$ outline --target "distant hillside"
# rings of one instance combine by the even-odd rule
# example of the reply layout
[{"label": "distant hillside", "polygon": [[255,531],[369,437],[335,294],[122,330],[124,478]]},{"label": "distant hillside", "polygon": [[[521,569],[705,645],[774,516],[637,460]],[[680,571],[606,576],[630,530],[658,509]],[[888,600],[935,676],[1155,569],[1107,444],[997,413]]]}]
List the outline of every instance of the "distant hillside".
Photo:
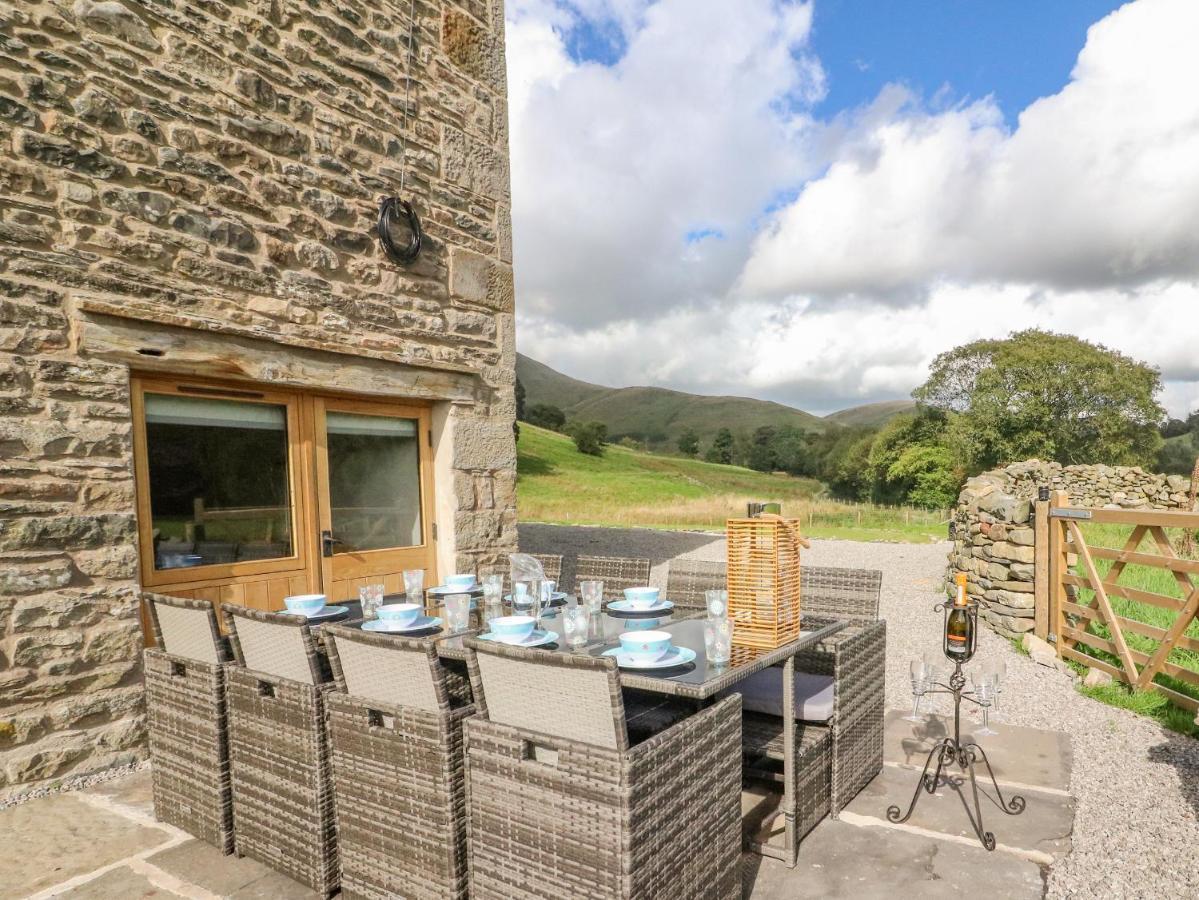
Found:
[{"label": "distant hillside", "polygon": [[720,428],[749,432],[762,425],[791,425],[815,432],[825,431],[830,425],[826,420],[803,411],[777,403],[742,397],[706,396],[653,387],[607,388],[570,378],[531,358],[517,354],[517,375],[526,391],[526,407],[543,402],[560,407],[570,419],[599,421],[606,425],[612,441],[627,436],[659,446],[673,443],[686,428],[694,428],[702,443],[708,443]]},{"label": "distant hillside", "polygon": [[895,416],[913,410],[916,402],[909,400],[895,400],[870,403],[841,410],[826,416],[825,420],[849,427],[856,426],[879,427]]}]

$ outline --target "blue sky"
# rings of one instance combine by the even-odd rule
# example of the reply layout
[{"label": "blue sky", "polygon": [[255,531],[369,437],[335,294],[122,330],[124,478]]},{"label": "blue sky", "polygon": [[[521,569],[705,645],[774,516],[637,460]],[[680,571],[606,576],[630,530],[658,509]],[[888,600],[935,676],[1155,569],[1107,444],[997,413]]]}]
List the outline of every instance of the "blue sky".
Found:
[{"label": "blue sky", "polygon": [[943,90],[946,104],[992,96],[1012,127],[1020,111],[1035,99],[1055,93],[1063,86],[1086,39],[1087,27],[1123,4],[1108,0],[854,0],[816,0],[810,47],[819,57],[828,77],[828,96],[813,109],[817,115],[826,115],[871,102],[887,83],[901,83],[930,101]]},{"label": "blue sky", "polygon": [[724,0],[506,0],[518,346],[523,352],[575,377],[614,386],[650,384],[707,394],[732,393],[774,399],[816,412],[906,396],[925,379],[933,357],[960,344],[1034,327],[1077,335],[1160,367],[1165,405],[1177,416],[1199,407],[1199,111],[1199,0]]}]

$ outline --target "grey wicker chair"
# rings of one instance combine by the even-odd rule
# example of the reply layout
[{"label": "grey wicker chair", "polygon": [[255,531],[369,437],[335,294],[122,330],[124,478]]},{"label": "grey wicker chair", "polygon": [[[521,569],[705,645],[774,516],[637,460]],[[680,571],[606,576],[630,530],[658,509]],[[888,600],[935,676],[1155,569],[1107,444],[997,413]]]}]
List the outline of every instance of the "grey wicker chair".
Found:
[{"label": "grey wicker chair", "polygon": [[670,561],[667,580],[666,598],[675,604],[676,609],[707,611],[705,593],[709,590],[721,590],[726,588],[727,580],[726,564],[718,561],[678,559]]},{"label": "grey wicker chair", "polygon": [[727,698],[636,744],[631,743],[614,659],[512,648],[470,639],[468,662],[479,714],[466,721],[471,895],[475,898],[740,898],[740,701],[736,696]]},{"label": "grey wicker chair", "polygon": [[[801,605],[805,615],[827,616],[850,621],[849,627],[796,656],[796,671],[808,676],[830,676],[832,681],[832,702],[826,718],[797,725],[795,745],[797,784],[792,788],[800,803],[795,811],[798,832],[801,837],[827,812],[835,817],[882,768],[885,679],[886,622],[878,620],[881,571],[801,567]],[[754,762],[783,760],[785,724],[778,715],[751,711],[744,714],[744,743],[747,756]],[[827,777],[810,770],[826,752],[829,766]],[[826,785],[827,802],[821,792],[821,784]],[[751,769],[761,773],[760,765]]]},{"label": "grey wicker chair", "polygon": [[330,747],[325,726],[327,696],[334,686],[304,617],[225,604],[223,608],[236,664],[227,669],[227,688],[234,823],[237,854],[249,856],[327,896],[339,888],[339,873]]},{"label": "grey wicker chair", "polygon": [[474,705],[458,705],[433,642],[365,632],[346,626],[327,625],[322,629],[338,690],[327,697],[335,789],[342,892],[347,897],[383,898],[401,896],[461,899],[467,895],[466,812],[462,720],[474,713]]},{"label": "grey wicker chair", "polygon": [[575,587],[583,580],[602,580],[604,584],[604,599],[620,599],[625,588],[649,585],[651,563],[650,559],[614,557],[604,557],[581,555],[577,558],[574,583]]},{"label": "grey wicker chair", "polygon": [[212,602],[145,594],[145,599],[156,647],[144,650],[144,676],[155,817],[182,829],[226,853],[232,853],[234,843],[225,688],[225,664],[228,660],[228,647],[219,632],[215,610]]}]

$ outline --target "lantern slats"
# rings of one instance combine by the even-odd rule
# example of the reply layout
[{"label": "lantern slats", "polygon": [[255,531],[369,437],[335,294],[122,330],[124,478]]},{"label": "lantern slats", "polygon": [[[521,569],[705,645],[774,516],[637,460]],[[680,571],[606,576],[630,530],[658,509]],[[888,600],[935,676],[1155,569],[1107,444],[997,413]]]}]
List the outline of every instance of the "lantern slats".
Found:
[{"label": "lantern slats", "polygon": [[729,616],[733,622],[733,645],[761,649],[773,649],[797,638],[800,632],[801,611],[800,592],[800,547],[808,545],[799,533],[799,521],[773,516],[729,520],[726,524]]}]

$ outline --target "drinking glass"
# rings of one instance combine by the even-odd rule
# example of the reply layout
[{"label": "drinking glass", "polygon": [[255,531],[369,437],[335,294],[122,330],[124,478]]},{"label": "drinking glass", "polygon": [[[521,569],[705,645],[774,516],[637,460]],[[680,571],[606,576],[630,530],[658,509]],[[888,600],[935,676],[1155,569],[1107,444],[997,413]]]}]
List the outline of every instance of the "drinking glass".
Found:
[{"label": "drinking glass", "polygon": [[424,604],[424,569],[403,570],[403,577],[407,602]]},{"label": "drinking glass", "polygon": [[445,597],[445,606],[447,618],[447,624],[451,632],[466,631],[469,626],[470,602],[470,594],[453,594]]},{"label": "drinking glass", "polygon": [[385,588],[384,584],[371,584],[359,588],[359,596],[363,617],[366,621],[376,619],[378,606],[382,605]]},{"label": "drinking glass", "polygon": [[705,650],[708,661],[717,665],[727,664],[731,658],[732,623],[726,618],[709,618],[705,620],[704,629]]},{"label": "drinking glass", "polygon": [[974,698],[982,708],[983,714],[983,723],[981,728],[974,731],[974,736],[992,736],[999,733],[989,727],[989,710],[994,699],[996,681],[993,673],[985,670],[981,670],[971,675],[971,680],[974,692]]},{"label": "drinking glass", "polygon": [[492,574],[484,577],[482,582],[483,592],[483,605],[484,619],[489,624],[492,619],[504,616],[502,601],[503,581],[505,577],[501,574]]},{"label": "drinking glass", "polygon": [[1006,678],[1007,670],[1006,661],[1002,656],[991,663],[990,669],[995,683],[995,695],[993,701],[994,708],[998,709],[1000,704],[999,700],[1003,690],[1003,684]]},{"label": "drinking glass", "polygon": [[584,580],[579,583],[580,596],[591,613],[597,615],[602,611],[603,599],[603,580]]},{"label": "drinking glass", "polygon": [[543,609],[548,609],[551,605],[552,598],[556,588],[556,582],[548,580],[544,580],[540,583],[541,601],[541,605]]},{"label": "drinking glass", "polygon": [[705,590],[705,596],[706,606],[709,618],[728,618],[728,592],[725,590]]},{"label": "drinking glass", "polygon": [[562,613],[563,619],[563,633],[569,646],[573,648],[580,648],[587,643],[588,637],[590,614],[590,609],[585,605],[577,605],[564,609]]},{"label": "drinking glass", "polygon": [[920,704],[924,695],[929,687],[933,673],[924,660],[918,658],[912,660],[910,664],[910,675],[914,699],[913,709],[910,715],[903,717],[906,721],[921,722],[924,720],[919,713]]}]

